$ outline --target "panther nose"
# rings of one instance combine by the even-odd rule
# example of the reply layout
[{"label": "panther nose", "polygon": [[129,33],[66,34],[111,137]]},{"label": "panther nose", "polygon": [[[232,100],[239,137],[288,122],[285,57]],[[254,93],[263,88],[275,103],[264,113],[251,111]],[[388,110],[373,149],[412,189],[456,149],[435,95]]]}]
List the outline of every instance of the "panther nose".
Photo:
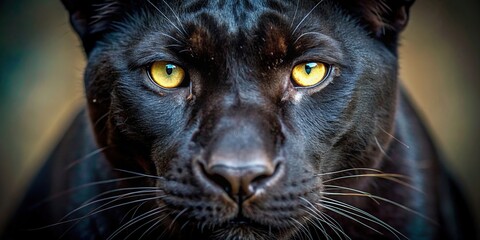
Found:
[{"label": "panther nose", "polygon": [[254,106],[246,105],[226,110],[220,118],[214,122],[206,122],[202,129],[208,129],[203,131],[199,131],[197,141],[203,145],[203,150],[197,161],[196,172],[198,179],[207,189],[219,194],[227,193],[229,197],[239,203],[278,183],[284,174],[283,157],[279,152],[280,140],[282,136],[280,125],[277,121],[275,116],[271,116]]},{"label": "panther nose", "polygon": [[216,153],[211,156],[205,169],[207,177],[218,186],[220,187],[232,197],[235,198],[245,199],[251,196],[260,188],[265,184],[269,182],[269,179],[275,174],[275,166],[272,160],[266,154],[261,151],[255,151],[237,155]]}]

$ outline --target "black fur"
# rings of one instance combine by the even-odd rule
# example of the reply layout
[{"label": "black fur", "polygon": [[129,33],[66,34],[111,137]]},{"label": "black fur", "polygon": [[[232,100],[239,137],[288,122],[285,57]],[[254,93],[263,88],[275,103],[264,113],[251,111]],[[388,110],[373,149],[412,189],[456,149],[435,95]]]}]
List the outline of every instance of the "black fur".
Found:
[{"label": "black fur", "polygon": [[[332,1],[139,1],[117,0],[91,1],[62,0],[70,13],[72,24],[82,40],[88,59],[85,77],[87,111],[80,114],[35,181],[7,232],[7,239],[54,238],[79,239],[136,239],[140,238],[167,239],[329,239],[411,239],[464,239],[472,234],[474,229],[460,192],[443,167],[429,136],[398,83],[397,39],[406,24],[411,1]],[[146,70],[155,61],[171,61],[186,70],[187,79],[178,89],[164,89],[151,82]],[[298,87],[290,81],[291,70],[297,64],[310,61],[324,62],[329,68],[329,77],[320,85],[309,88]],[[234,169],[228,164],[240,164]]]}]

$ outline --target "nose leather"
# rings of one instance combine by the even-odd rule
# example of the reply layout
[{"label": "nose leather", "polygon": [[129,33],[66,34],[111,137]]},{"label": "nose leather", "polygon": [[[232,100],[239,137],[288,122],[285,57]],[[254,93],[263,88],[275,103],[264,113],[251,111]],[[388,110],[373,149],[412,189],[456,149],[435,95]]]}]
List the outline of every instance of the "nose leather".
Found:
[{"label": "nose leather", "polygon": [[243,153],[235,154],[225,154],[217,153],[211,156],[206,171],[209,176],[216,184],[220,186],[232,196],[239,196],[248,197],[254,194],[257,186],[261,181],[269,178],[274,174],[275,168],[273,161],[269,158],[267,154],[259,150],[252,151],[247,151]]}]

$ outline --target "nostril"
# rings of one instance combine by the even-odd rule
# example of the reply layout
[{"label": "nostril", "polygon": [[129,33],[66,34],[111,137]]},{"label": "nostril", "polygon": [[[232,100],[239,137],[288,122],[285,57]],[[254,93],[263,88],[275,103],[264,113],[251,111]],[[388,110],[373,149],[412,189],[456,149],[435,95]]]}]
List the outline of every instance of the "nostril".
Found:
[{"label": "nostril", "polygon": [[252,185],[256,186],[257,185],[262,183],[263,182],[267,181],[271,176],[271,174],[265,174],[261,175],[252,179],[251,184]]},{"label": "nostril", "polygon": [[271,171],[268,167],[260,165],[244,165],[240,167],[237,167],[219,164],[208,167],[202,165],[202,169],[204,174],[208,179],[227,193],[234,199],[244,199],[252,196],[255,192],[257,187],[263,182],[267,181],[272,175],[274,171]]},{"label": "nostril", "polygon": [[229,181],[222,176],[223,175],[217,174],[209,175],[207,172],[207,177],[220,187],[226,192],[230,194],[232,191],[232,187]]}]

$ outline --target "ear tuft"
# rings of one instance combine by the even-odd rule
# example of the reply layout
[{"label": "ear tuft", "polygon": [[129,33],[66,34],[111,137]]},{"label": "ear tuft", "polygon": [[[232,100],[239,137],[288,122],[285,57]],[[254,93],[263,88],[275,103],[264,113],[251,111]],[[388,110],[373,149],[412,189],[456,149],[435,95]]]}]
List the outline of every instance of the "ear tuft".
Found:
[{"label": "ear tuft", "polygon": [[110,0],[62,0],[62,2],[70,14],[70,23],[81,39],[86,52],[89,53],[100,36],[108,30],[111,22],[118,18],[118,16],[122,9],[124,7],[120,1]]},{"label": "ear tuft", "polygon": [[409,14],[409,10],[414,1],[415,0],[340,0],[341,4],[349,10],[354,15],[359,18],[365,24],[372,35],[388,44],[395,44],[399,33],[405,28],[408,22]]},{"label": "ear tuft", "polygon": [[99,4],[95,5],[93,15],[90,17],[91,21],[90,23],[91,27],[91,32],[94,33],[100,32],[104,30],[108,27],[106,26],[109,22],[110,21],[114,19],[116,15],[117,14],[121,11],[122,7],[122,6],[119,2],[115,1],[106,1],[106,2]]}]

